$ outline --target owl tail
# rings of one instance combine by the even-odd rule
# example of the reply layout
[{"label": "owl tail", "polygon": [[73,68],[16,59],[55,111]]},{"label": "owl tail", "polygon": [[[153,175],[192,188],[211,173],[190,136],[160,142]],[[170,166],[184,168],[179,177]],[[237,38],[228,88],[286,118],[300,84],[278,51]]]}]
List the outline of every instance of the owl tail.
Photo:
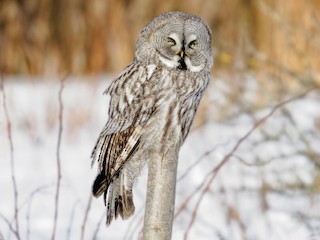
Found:
[{"label": "owl tail", "polygon": [[95,197],[98,197],[103,193],[107,191],[108,186],[106,178],[103,174],[100,173],[96,178],[93,185],[92,190],[92,192]]},{"label": "owl tail", "polygon": [[112,222],[113,218],[117,218],[119,214],[123,220],[127,219],[134,214],[135,207],[133,201],[132,188],[132,184],[128,183],[126,175],[126,171],[125,170],[120,173],[119,177],[115,178],[113,182],[110,184],[109,188],[105,192],[105,197],[107,197],[107,201],[105,202],[107,207],[107,214],[106,221],[107,227]]}]

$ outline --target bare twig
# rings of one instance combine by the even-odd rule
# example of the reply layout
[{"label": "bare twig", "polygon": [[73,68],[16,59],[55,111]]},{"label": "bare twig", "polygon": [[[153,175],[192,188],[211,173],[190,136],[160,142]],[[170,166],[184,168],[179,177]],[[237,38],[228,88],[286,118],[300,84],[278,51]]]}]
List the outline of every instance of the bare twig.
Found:
[{"label": "bare twig", "polygon": [[[252,167],[261,167],[271,163],[274,159],[275,159],[277,158],[272,158],[264,161],[258,161],[254,163],[247,162],[246,160],[239,156],[235,154],[234,153],[233,157],[237,158],[240,162],[247,166]],[[282,157],[284,156],[279,156]],[[280,157],[276,157],[278,158]]]},{"label": "bare twig", "polygon": [[12,232],[16,237],[18,233],[17,232],[12,225],[8,219],[0,213],[0,217],[8,226],[11,232]]},{"label": "bare twig", "polygon": [[43,190],[47,188],[49,188],[53,186],[51,185],[44,185],[46,186],[41,186],[37,188],[33,191],[31,193],[25,202],[20,207],[20,209],[26,204],[28,203],[28,205],[26,217],[27,230],[26,237],[27,240],[30,238],[30,220],[31,208],[34,197],[37,193],[39,193]]},{"label": "bare twig", "polygon": [[192,170],[194,168],[198,165],[209,156],[210,156],[210,154],[214,152],[218,147],[228,144],[228,142],[224,142],[226,143],[222,143],[217,145],[208,151],[205,152],[201,157],[188,167],[186,171],[180,176],[178,177],[177,182],[178,182],[185,178]]},{"label": "bare twig", "polygon": [[104,220],[105,214],[102,214],[102,215],[99,220],[100,221],[96,224],[96,228],[93,235],[92,239],[95,240],[97,239],[97,236],[103,221]]},{"label": "bare twig", "polygon": [[4,85],[4,78],[1,74],[0,89],[2,93],[3,103],[4,112],[7,125],[7,131],[10,148],[10,155],[11,173],[11,177],[13,186],[14,196],[14,214],[15,230],[14,232],[18,240],[19,238],[20,240],[19,225],[19,219],[18,212],[19,214],[18,207],[18,192],[16,179],[15,174],[15,166],[14,149],[12,133],[12,126],[6,101],[6,95]]},{"label": "bare twig", "polygon": [[74,220],[74,217],[77,205],[78,205],[79,201],[76,201],[73,206],[72,209],[70,216],[70,218],[67,230],[66,236],[66,240],[72,239],[71,238],[71,236],[72,224]]},{"label": "bare twig", "polygon": [[61,142],[63,127],[63,109],[62,94],[64,87],[64,82],[66,78],[65,76],[63,79],[62,77],[58,95],[59,107],[59,115],[58,120],[59,118],[59,124],[58,137],[56,154],[57,172],[57,179],[56,188],[55,201],[54,218],[52,235],[51,239],[54,240],[55,238],[57,223],[58,216],[59,202],[60,189],[61,175],[61,169],[60,150]]},{"label": "bare twig", "polygon": [[[279,103],[280,104],[275,105],[267,115],[256,122],[251,128],[244,136],[240,138],[232,149],[214,169],[210,172],[209,179],[206,178],[204,182],[203,181],[204,187],[195,206],[193,210],[191,219],[188,226],[183,239],[187,239],[190,230],[195,221],[200,204],[202,201],[204,196],[208,191],[213,181],[217,175],[219,171],[230,159],[238,149],[245,140],[248,139],[253,132],[270,118],[274,113],[276,111],[280,108],[289,103],[293,101],[295,101],[304,97],[312,91],[318,88],[312,88],[302,94],[284,101]],[[191,198],[188,199],[191,200]]]},{"label": "bare twig", "polygon": [[83,221],[81,228],[81,238],[79,239],[83,240],[84,238],[85,233],[85,229],[89,213],[91,206],[92,198],[92,194],[90,191],[89,198],[86,210],[85,209],[85,213]]}]

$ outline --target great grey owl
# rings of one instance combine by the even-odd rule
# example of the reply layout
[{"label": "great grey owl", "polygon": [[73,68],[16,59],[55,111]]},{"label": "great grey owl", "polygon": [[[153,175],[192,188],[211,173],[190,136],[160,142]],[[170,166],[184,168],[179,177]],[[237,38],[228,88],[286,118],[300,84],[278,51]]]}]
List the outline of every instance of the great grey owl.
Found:
[{"label": "great grey owl", "polygon": [[211,32],[208,26],[197,16],[180,12],[168,12],[157,17],[144,27],[137,42],[135,56],[133,62],[122,71],[105,92],[111,96],[109,110],[109,118],[98,139],[92,153],[92,164],[97,160],[99,167],[99,173],[93,185],[93,196],[98,197],[104,193],[104,201],[107,208],[107,225],[119,215],[124,219],[129,218],[134,212],[134,208],[132,189],[134,182],[148,161],[148,152],[153,151],[164,152],[170,148],[178,151],[187,136],[201,98],[208,84],[210,77],[210,72],[213,62],[213,56],[211,42]]}]

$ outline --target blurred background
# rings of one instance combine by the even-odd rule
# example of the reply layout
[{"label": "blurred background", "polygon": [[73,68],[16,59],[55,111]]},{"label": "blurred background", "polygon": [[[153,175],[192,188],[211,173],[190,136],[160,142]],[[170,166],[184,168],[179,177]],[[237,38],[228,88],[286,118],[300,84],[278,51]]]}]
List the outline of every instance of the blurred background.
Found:
[{"label": "blurred background", "polygon": [[[143,26],[156,16],[163,12],[175,10],[193,13],[200,16],[209,24],[213,31],[215,55],[215,71],[225,68],[233,68],[239,70],[260,70],[267,71],[273,74],[282,74],[272,64],[298,72],[319,77],[320,52],[319,47],[319,24],[320,2],[316,0],[298,0],[293,3],[288,1],[264,0],[202,0],[196,1],[192,0],[180,1],[167,0],[161,1],[133,0],[71,0],[67,1],[61,0],[1,0],[0,5],[0,35],[1,65],[5,74],[21,74],[36,75],[52,73],[58,73],[63,71],[74,74],[99,74],[103,72],[118,72],[133,59],[136,40]],[[269,63],[268,69],[264,66]]]},{"label": "blurred background", "polygon": [[[62,129],[59,123],[59,113],[63,113],[63,129],[61,143],[61,160],[62,176],[57,235],[57,239],[103,239],[108,236],[112,239],[139,239],[143,221],[146,173],[137,185],[135,199],[137,210],[134,218],[124,222],[118,220],[107,229],[104,225],[104,207],[101,199],[93,200],[89,197],[92,182],[97,170],[90,170],[90,152],[107,118],[108,98],[101,95],[116,74],[133,60],[135,48],[135,43],[143,27],[156,16],[164,12],[176,10],[196,14],[206,21],[212,29],[215,63],[212,72],[212,80],[199,108],[192,131],[181,150],[179,163],[176,208],[173,239],[280,240],[320,240],[320,1],[316,0],[166,0],[160,1],[130,0],[0,0],[0,73],[2,86],[0,104],[0,160],[1,164],[0,201],[0,239],[46,239],[52,235],[56,178],[56,153],[58,133]],[[217,172],[217,167],[248,132],[258,125]],[[15,176],[18,195],[14,194],[13,174]],[[59,90],[62,90],[62,110],[59,102]],[[68,75],[61,89],[61,79]],[[212,182],[208,183],[208,178],[215,175]],[[259,121],[270,113],[266,121]],[[15,198],[18,208],[15,212]],[[294,100],[284,104],[289,98]]]}]

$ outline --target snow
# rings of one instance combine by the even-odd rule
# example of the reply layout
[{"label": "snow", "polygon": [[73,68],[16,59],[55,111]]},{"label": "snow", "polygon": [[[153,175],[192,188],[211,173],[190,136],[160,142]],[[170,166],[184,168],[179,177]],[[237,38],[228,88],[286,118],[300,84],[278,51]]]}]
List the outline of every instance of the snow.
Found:
[{"label": "snow", "polygon": [[[320,93],[314,93],[309,96],[292,102],[284,107],[291,115],[291,121],[279,110],[250,136],[220,170],[200,203],[195,221],[190,230],[188,239],[231,239],[274,240],[287,239],[293,240],[320,239],[320,195],[315,183],[319,180],[319,167],[314,159],[319,159],[320,135],[315,123],[320,117],[319,98],[314,98]],[[20,233],[23,239],[47,239],[51,236],[53,224],[55,186],[57,177],[56,160],[59,106],[58,101],[59,81],[39,81],[14,78],[7,78],[5,84],[6,102],[12,127],[14,149],[15,175],[18,189],[19,219]],[[108,97],[102,94],[110,83],[111,77],[106,75],[84,79],[73,77],[67,79],[63,92],[63,129],[60,155],[61,159],[62,176],[57,233],[56,239],[80,239],[82,226],[91,191],[91,185],[97,171],[95,166],[91,169],[90,154],[96,140],[107,119]],[[214,114],[209,116],[209,122],[192,130],[180,152],[176,202],[176,211],[198,186],[202,187],[200,192],[195,193],[186,208],[175,219],[172,239],[183,239],[191,218],[192,213],[202,190],[205,177],[216,167],[233,148],[241,137],[249,131],[258,119],[269,113],[274,104],[255,110],[251,115],[240,110],[236,104],[228,110],[231,117],[224,121],[218,114],[224,110],[233,86],[217,78],[206,94],[208,101],[213,102],[208,111]],[[135,215],[127,221],[118,220],[113,222],[110,227],[105,228],[105,209],[102,199],[93,199],[87,221],[84,239],[93,239],[96,229],[100,226],[96,239],[138,239],[143,225],[144,205],[147,175],[145,170],[134,190],[134,199],[136,207]],[[14,202],[10,162],[10,151],[2,96],[1,94],[0,121],[0,160],[1,164],[0,199],[0,216],[5,217],[14,227]],[[244,95],[244,100],[250,106],[250,99],[255,98],[258,85],[250,79],[244,86],[248,89]],[[16,239],[4,220],[0,217],[0,233],[7,239]]]}]

